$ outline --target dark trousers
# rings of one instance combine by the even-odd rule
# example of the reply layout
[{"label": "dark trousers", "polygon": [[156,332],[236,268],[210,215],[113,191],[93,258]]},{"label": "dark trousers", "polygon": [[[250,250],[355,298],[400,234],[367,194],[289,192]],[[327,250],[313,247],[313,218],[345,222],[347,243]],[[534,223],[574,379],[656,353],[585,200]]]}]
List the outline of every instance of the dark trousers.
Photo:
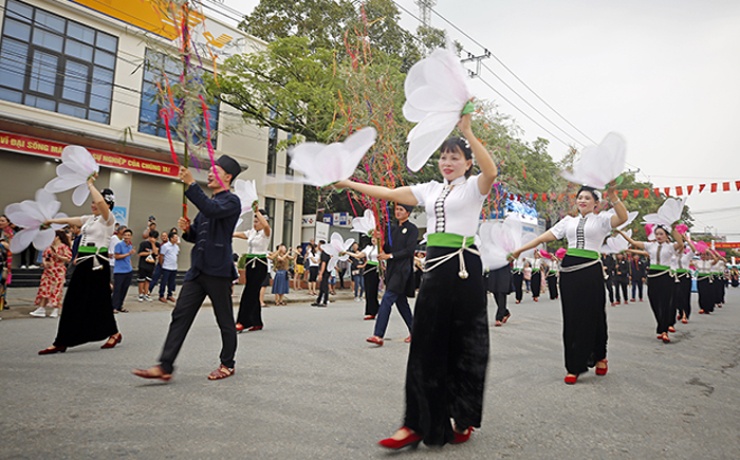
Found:
[{"label": "dark trousers", "polygon": [[[161,264],[157,263],[155,266],[152,276],[152,278],[149,284],[148,292],[150,293],[154,292],[154,289],[157,284],[160,280],[163,274],[162,272],[162,268]],[[163,284],[164,286],[164,282],[163,280]]]},{"label": "dark trousers", "polygon": [[643,285],[642,278],[638,278],[637,280],[633,279],[631,285],[632,283],[632,298],[633,302],[636,298],[635,294],[637,290],[639,293],[639,299],[642,300],[643,298]]},{"label": "dark trousers", "polygon": [[535,299],[539,298],[542,289],[541,282],[542,278],[541,277],[541,272],[537,271],[532,273],[531,282],[532,297]]},{"label": "dark trousers", "polygon": [[497,306],[496,316],[495,317],[496,321],[501,321],[505,317],[511,315],[507,308],[506,303],[507,293],[501,292],[494,292],[492,294],[494,298],[495,302]]},{"label": "dark trousers", "polygon": [[240,306],[236,322],[247,328],[255,326],[263,326],[261,315],[261,306],[259,298],[260,289],[267,276],[267,265],[256,259],[252,259],[247,262],[245,268],[246,282],[240,300]]},{"label": "dark trousers", "polygon": [[668,327],[672,325],[675,321],[676,311],[672,301],[674,278],[668,273],[658,276],[651,277],[650,275],[659,272],[650,270],[648,277],[648,298],[657,323],[657,334],[668,332]]},{"label": "dark trousers", "polygon": [[611,278],[604,280],[605,287],[608,293],[609,298],[609,302],[613,303],[614,302],[614,298],[613,285],[612,278]]},{"label": "dark trousers", "polygon": [[515,293],[515,297],[517,301],[521,301],[523,296],[522,289],[523,277],[523,273],[519,272],[512,272],[512,278],[513,290]]},{"label": "dark trousers", "polygon": [[374,335],[378,337],[384,337],[388,324],[392,306],[395,303],[408,328],[410,333],[412,329],[412,321],[413,317],[409,305],[408,300],[405,294],[400,294],[386,290],[381,301],[376,319],[374,330]]},{"label": "dark trousers", "polygon": [[674,284],[674,295],[673,297],[675,306],[679,316],[689,318],[691,311],[690,301],[691,295],[691,275],[687,273],[679,276],[678,280],[679,282]]},{"label": "dark trousers", "polygon": [[[605,306],[606,296],[603,286],[603,271],[600,264],[596,264],[570,273],[560,272],[560,289],[563,319],[563,338],[564,344],[565,366],[568,373],[578,375],[584,372],[596,362],[606,358],[607,342],[608,338]],[[590,262],[590,259],[566,255],[562,263],[563,268]]]},{"label": "dark trousers", "polygon": [[617,302],[621,302],[620,295],[620,290],[625,302],[629,301],[628,300],[628,279],[622,279],[616,278],[614,282],[614,287],[616,299]]},{"label": "dark trousers", "polygon": [[123,308],[123,304],[129,288],[133,279],[133,271],[126,273],[114,273],[114,289],[112,295],[112,304],[113,310],[121,311]]},{"label": "dark trousers", "polygon": [[164,373],[172,373],[174,369],[174,362],[184,342],[186,336],[206,296],[210,297],[213,307],[213,311],[221,334],[222,346],[220,357],[220,363],[229,368],[233,368],[235,364],[234,359],[237,345],[236,330],[233,315],[233,309],[231,296],[232,280],[227,277],[218,277],[201,274],[194,279],[185,281],[182,288],[171,317],[171,322],[160,359],[160,364]]},{"label": "dark trousers", "polygon": [[345,269],[343,270],[338,270],[337,272],[337,276],[339,284],[340,289],[344,289],[345,288],[344,283],[344,276],[347,270]]},{"label": "dark trousers", "polygon": [[[172,297],[175,291],[176,287],[176,282],[177,270],[173,270],[161,269],[161,282],[159,290],[159,297],[164,299],[165,295],[165,288],[167,288],[167,297]],[[155,270],[155,277],[156,275],[156,268]]]},{"label": "dark trousers", "polygon": [[319,293],[316,302],[318,304],[327,305],[329,298],[329,279],[331,276],[330,272],[325,270],[321,275],[321,280],[319,284]]},{"label": "dark trousers", "polygon": [[379,277],[377,267],[370,270],[366,270],[363,276],[364,277],[365,297],[365,315],[369,315],[373,316],[377,315],[379,307],[378,299]]},{"label": "dark trousers", "polygon": [[558,278],[557,274],[551,274],[547,276],[547,283],[549,294],[551,300],[557,299],[559,297],[558,290]]}]

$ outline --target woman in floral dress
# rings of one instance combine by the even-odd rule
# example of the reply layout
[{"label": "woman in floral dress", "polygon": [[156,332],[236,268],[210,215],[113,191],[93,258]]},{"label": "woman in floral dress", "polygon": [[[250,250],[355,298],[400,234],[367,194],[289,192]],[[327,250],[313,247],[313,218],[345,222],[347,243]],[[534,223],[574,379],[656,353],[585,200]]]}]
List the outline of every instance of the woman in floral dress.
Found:
[{"label": "woman in floral dress", "polygon": [[46,317],[46,307],[50,306],[52,310],[50,317],[54,318],[58,317],[62,290],[65,282],[67,268],[67,263],[71,261],[72,253],[69,244],[69,240],[66,233],[61,230],[57,230],[55,238],[51,246],[46,249],[43,254],[43,262],[44,270],[42,275],[39,289],[34,303],[39,307],[29,314],[35,317]]}]

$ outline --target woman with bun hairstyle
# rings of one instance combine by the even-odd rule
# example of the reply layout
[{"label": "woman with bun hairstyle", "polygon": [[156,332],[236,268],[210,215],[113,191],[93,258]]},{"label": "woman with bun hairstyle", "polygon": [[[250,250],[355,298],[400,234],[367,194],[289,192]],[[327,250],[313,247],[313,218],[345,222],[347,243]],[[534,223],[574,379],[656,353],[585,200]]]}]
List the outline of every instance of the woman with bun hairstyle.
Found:
[{"label": "woman with bun hairstyle", "polygon": [[600,253],[604,240],[612,230],[626,221],[628,217],[627,209],[617,195],[616,189],[610,188],[607,193],[616,214],[596,213],[600,200],[600,193],[591,187],[583,186],[576,195],[577,216],[566,216],[549,230],[513,252],[510,257],[518,258],[521,253],[545,243],[566,238],[569,246],[560,265],[560,294],[563,318],[563,334],[566,374],[564,382],[571,385],[576,383],[579,375],[586,372],[589,367],[596,366],[596,375],[603,376],[607,373],[607,348],[606,295]]}]

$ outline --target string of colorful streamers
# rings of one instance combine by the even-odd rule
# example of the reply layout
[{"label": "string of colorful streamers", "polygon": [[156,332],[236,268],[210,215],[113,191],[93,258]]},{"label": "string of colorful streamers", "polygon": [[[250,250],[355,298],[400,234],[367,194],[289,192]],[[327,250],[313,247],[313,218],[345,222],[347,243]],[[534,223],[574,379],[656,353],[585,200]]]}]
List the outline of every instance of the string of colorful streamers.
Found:
[{"label": "string of colorful streamers", "polygon": [[211,134],[209,118],[209,113],[208,108],[203,95],[199,95],[203,112],[203,115],[206,127],[206,143],[209,156],[213,168],[213,172],[220,186],[225,189],[229,189],[222,180],[215,167],[215,153],[211,141]]}]

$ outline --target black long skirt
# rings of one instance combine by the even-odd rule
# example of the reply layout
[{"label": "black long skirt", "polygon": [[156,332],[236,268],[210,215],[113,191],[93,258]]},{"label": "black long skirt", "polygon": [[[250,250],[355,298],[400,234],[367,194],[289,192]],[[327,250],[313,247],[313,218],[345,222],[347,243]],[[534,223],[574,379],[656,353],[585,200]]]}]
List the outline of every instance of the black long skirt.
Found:
[{"label": "black long skirt", "polygon": [[697,280],[697,287],[699,308],[708,314],[713,312],[715,304],[714,299],[714,286],[711,277],[704,277]]},{"label": "black long skirt", "polygon": [[[606,299],[602,265],[597,263],[588,267],[572,272],[560,272],[560,289],[563,319],[563,335],[565,362],[565,366],[568,373],[576,375],[586,372],[588,367],[593,367],[596,362],[606,358],[608,337],[605,305]],[[591,262],[592,259],[566,255],[562,262],[561,267],[566,268],[572,266]]]},{"label": "black long skirt", "polygon": [[94,258],[89,258],[77,264],[64,297],[56,338],[53,344],[58,347],[71,347],[90,342],[104,340],[117,333],[118,329],[114,316],[112,305],[110,282],[110,264],[106,261],[100,261],[97,270],[93,270]]},{"label": "black long skirt", "polygon": [[379,306],[378,298],[379,280],[379,275],[377,266],[373,267],[365,270],[363,275],[364,279],[365,293],[365,315],[377,316]]},{"label": "black long skirt", "polygon": [[691,309],[690,303],[691,291],[691,274],[681,274],[678,278],[678,282],[674,284],[673,302],[679,316],[683,317],[685,315],[687,319],[690,317]]},{"label": "black long skirt", "polygon": [[240,300],[240,306],[236,322],[247,328],[255,326],[263,326],[261,315],[261,306],[259,296],[260,289],[267,276],[267,265],[259,260],[250,259],[245,268],[246,282]]},{"label": "black long skirt", "polygon": [[668,272],[658,276],[652,276],[663,270],[648,270],[648,298],[657,323],[656,333],[660,334],[668,332],[668,327],[672,325],[675,318],[676,310],[672,302],[675,280]]},{"label": "black long skirt", "polygon": [[548,274],[546,278],[549,294],[550,299],[553,300],[557,299],[559,297],[558,290],[558,277],[556,273]]},{"label": "black long skirt", "polygon": [[[479,427],[482,419],[483,399],[489,352],[489,334],[486,296],[480,258],[465,250],[464,259],[469,276],[463,280],[458,275],[460,268],[457,256],[426,273],[416,302],[411,343],[406,374],[406,411],[404,425],[421,435],[427,445],[442,445],[453,440],[452,418],[458,428]],[[448,248],[428,247],[427,261],[456,250]]]},{"label": "black long skirt", "polygon": [[520,302],[523,297],[522,287],[523,279],[523,273],[520,271],[516,272],[512,272],[512,289],[515,293],[515,299]]}]

